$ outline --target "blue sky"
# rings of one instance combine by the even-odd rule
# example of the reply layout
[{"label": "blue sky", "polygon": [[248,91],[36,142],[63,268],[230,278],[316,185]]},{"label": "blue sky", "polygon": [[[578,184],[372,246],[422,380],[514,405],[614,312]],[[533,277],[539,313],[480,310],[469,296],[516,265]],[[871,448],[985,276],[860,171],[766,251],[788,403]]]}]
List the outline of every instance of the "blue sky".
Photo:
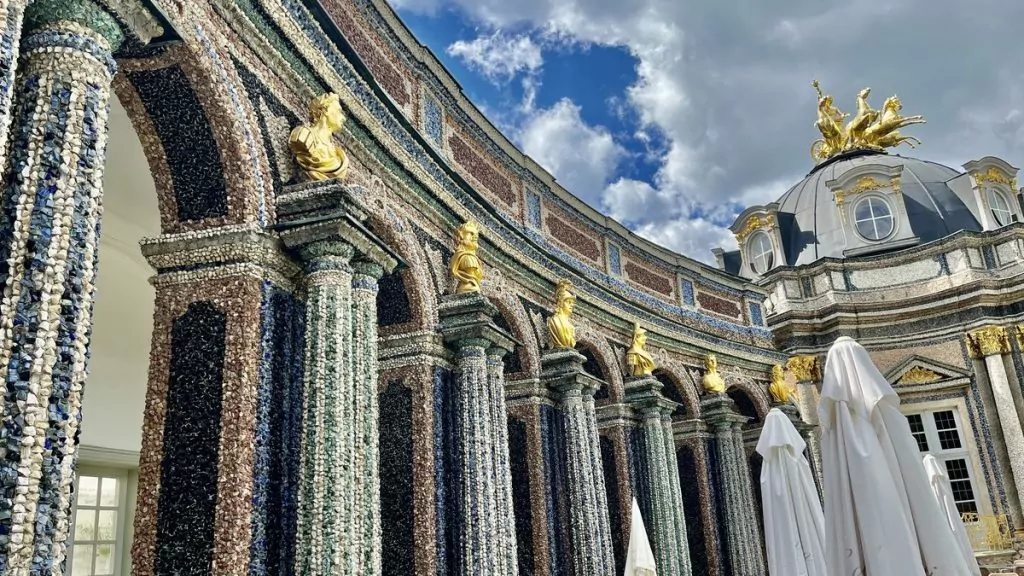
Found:
[{"label": "blue sky", "polygon": [[876,108],[887,95],[900,94],[907,114],[924,114],[929,121],[912,132],[924,142],[920,149],[897,151],[954,166],[987,155],[999,156],[1018,166],[1024,159],[1024,66],[1010,56],[1024,49],[1017,27],[1024,18],[1024,4],[1018,0],[734,0],[729,3],[692,0],[389,0],[416,35],[445,63],[472,100],[520,148],[552,173],[570,192],[648,238],[702,261],[711,261],[710,247],[736,245],[727,227],[745,206],[773,201],[814,167],[808,152],[814,133],[815,94],[809,83],[817,77],[842,109],[852,108],[856,91],[871,85]]}]

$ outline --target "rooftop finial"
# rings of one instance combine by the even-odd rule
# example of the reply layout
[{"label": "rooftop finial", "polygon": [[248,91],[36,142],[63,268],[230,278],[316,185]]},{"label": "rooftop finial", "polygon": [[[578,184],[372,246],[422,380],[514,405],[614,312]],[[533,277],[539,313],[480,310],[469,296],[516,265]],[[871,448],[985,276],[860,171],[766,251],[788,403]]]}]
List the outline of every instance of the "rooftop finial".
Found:
[{"label": "rooftop finial", "polygon": [[831,95],[823,93],[818,80],[813,80],[812,85],[818,94],[817,117],[815,126],[823,136],[812,144],[811,155],[819,163],[841,153],[859,149],[880,151],[906,143],[912,148],[921,141],[913,137],[901,135],[898,130],[908,125],[925,123],[925,119],[920,115],[906,117],[901,115],[902,103],[896,95],[885,100],[881,110],[873,110],[867,102],[871,89],[866,87],[857,94],[857,113],[847,124],[843,123],[850,114],[845,114],[835,106]]}]

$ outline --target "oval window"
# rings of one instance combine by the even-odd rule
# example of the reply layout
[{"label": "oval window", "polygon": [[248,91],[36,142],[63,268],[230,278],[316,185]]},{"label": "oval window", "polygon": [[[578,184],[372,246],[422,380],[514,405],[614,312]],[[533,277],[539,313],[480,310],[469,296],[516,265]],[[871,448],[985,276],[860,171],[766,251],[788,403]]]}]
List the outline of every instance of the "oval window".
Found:
[{"label": "oval window", "polygon": [[860,200],[854,207],[854,220],[856,231],[864,238],[871,241],[878,241],[887,238],[894,230],[894,218],[891,210],[887,202],[878,196],[869,196]]},{"label": "oval window", "polygon": [[1000,191],[990,188],[988,191],[988,198],[991,211],[997,223],[1001,226],[1006,226],[1012,222],[1014,214],[1004,195]]},{"label": "oval window", "polygon": [[750,238],[748,246],[748,255],[751,267],[756,274],[763,274],[772,268],[774,263],[774,250],[770,239],[767,233],[763,232],[757,232]]}]

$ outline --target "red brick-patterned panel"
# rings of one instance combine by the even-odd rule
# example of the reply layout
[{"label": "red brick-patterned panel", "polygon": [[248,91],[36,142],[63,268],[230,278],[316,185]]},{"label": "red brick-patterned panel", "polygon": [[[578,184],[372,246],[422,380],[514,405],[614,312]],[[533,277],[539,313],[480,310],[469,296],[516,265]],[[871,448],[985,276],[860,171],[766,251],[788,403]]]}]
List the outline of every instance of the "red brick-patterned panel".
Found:
[{"label": "red brick-patterned panel", "polygon": [[511,182],[489,163],[473,150],[467,142],[461,137],[453,134],[449,139],[449,146],[451,150],[453,159],[484,187],[496,196],[507,206],[512,207],[516,206],[516,195]]},{"label": "red brick-patterned panel", "polygon": [[360,28],[352,15],[353,7],[340,0],[321,0],[322,5],[342,31],[361,59],[369,68],[373,75],[389,95],[399,104],[404,107],[410,103],[411,99],[405,80],[405,75],[393,65],[385,49],[376,44]]},{"label": "red brick-patterned panel", "polygon": [[700,291],[697,296],[697,301],[701,309],[734,319],[740,319],[742,312],[740,306],[735,302],[726,299],[706,292]]},{"label": "red brick-patterned panel", "polygon": [[549,213],[545,220],[548,231],[554,239],[594,262],[600,262],[602,255],[600,245],[596,239],[584,233],[570,224],[564,219]]},{"label": "red brick-patterned panel", "polygon": [[661,294],[672,297],[674,280],[656,273],[645,267],[641,264],[630,260],[625,263],[625,270],[629,279],[635,283]]}]

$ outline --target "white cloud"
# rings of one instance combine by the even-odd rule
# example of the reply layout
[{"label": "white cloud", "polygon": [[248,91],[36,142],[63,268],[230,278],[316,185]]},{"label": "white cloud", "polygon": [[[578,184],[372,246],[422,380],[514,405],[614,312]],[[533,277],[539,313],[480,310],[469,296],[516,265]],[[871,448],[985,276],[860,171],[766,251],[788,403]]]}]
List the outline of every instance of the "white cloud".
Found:
[{"label": "white cloud", "polygon": [[469,42],[459,40],[447,48],[447,54],[463,59],[470,67],[479,71],[490,79],[496,81],[507,80],[521,73],[533,73],[543,66],[543,57],[541,48],[527,35],[508,36],[498,30],[491,35],[481,36]]},{"label": "white cloud", "polygon": [[625,150],[615,142],[611,134],[606,129],[588,125],[581,116],[579,107],[568,99],[562,99],[550,108],[541,110],[528,110],[517,140],[523,151],[555,176],[561,185],[593,206],[598,206],[602,192],[625,154]]},{"label": "white cloud", "polygon": [[[574,115],[560,105],[540,113],[525,105],[518,138],[525,149],[584,200],[614,216],[635,224],[645,235],[701,260],[711,257],[705,248],[733,240],[723,227],[741,206],[771,202],[813,167],[808,150],[816,135],[813,125],[815,96],[809,81],[817,77],[842,110],[851,111],[857,90],[872,85],[875,108],[887,96],[898,92],[908,114],[923,114],[929,122],[907,131],[925,142],[915,151],[903,147],[897,152],[938,161],[953,160],[952,167],[991,153],[1017,165],[1024,164],[1024,75],[1002,56],[1024,50],[1024,38],[1016,29],[1024,16],[1024,3],[1017,0],[818,0],[739,0],[730,3],[686,0],[399,0],[398,4],[434,4],[457,8],[484,29],[518,29],[548,46],[613,46],[625,49],[637,59],[635,82],[622,93],[606,95],[618,117],[635,119],[634,135],[658,134],[647,153],[655,154],[660,167],[650,181],[620,180],[607,158],[627,158],[608,133],[593,127],[597,137],[583,138],[588,128],[582,121],[567,122],[576,138],[599,144],[604,154],[562,148],[575,137],[563,135],[557,146],[545,139],[561,137],[552,130]],[[529,65],[509,63],[502,70],[530,70]],[[685,216],[696,213],[704,215],[689,225]]]},{"label": "white cloud", "polygon": [[736,239],[726,226],[722,226],[702,217],[681,217],[655,223],[648,223],[635,228],[637,234],[657,244],[686,255],[704,263],[714,266],[715,261],[711,249],[719,246],[727,251],[736,249]]}]

